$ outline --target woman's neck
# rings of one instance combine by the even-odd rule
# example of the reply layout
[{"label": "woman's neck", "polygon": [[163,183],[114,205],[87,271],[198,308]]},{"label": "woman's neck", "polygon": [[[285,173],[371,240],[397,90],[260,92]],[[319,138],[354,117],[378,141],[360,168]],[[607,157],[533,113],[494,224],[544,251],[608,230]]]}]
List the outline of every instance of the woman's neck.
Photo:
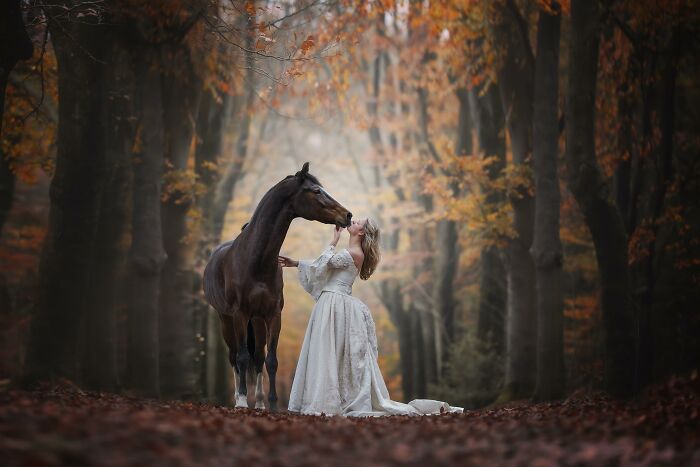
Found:
[{"label": "woman's neck", "polygon": [[356,247],[362,250],[362,246],[361,245],[362,241],[362,237],[359,235],[350,235],[349,240],[349,248],[353,248]]}]

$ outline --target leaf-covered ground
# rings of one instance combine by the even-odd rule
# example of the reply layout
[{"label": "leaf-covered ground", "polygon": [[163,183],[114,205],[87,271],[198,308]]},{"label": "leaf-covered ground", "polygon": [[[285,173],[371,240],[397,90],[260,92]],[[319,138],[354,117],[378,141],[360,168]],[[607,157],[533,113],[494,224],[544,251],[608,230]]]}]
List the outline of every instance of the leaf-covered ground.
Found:
[{"label": "leaf-covered ground", "polygon": [[421,417],[389,417],[374,419],[355,419],[303,416],[180,402],[165,402],[83,391],[69,385],[49,387],[33,392],[7,390],[0,393],[0,463],[4,466],[80,465],[133,466],[212,465],[308,465],[376,465],[399,464],[422,465],[596,465],[700,465],[700,380],[696,373],[687,378],[674,378],[666,384],[654,387],[636,402],[621,403],[599,395],[586,395],[551,404],[522,404],[507,408],[472,411],[462,414]]}]

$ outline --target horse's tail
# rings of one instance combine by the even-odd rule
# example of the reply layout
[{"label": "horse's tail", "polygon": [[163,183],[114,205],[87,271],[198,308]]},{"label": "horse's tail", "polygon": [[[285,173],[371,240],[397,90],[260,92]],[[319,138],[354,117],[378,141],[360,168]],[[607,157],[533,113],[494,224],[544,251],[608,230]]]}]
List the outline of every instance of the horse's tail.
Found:
[{"label": "horse's tail", "polygon": [[209,304],[219,313],[225,314],[227,310],[227,304],[225,294],[225,287],[222,263],[224,257],[229,247],[233,244],[233,239],[217,246],[213,251],[207,264],[204,270],[202,284],[205,297]]}]

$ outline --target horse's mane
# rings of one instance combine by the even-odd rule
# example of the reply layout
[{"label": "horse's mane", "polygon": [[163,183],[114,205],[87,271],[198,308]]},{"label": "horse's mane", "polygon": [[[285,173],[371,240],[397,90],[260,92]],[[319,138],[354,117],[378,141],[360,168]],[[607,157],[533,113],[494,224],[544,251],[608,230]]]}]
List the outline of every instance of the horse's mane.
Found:
[{"label": "horse's mane", "polygon": [[[256,217],[256,216],[264,205],[272,198],[272,196],[284,190],[289,190],[291,195],[292,190],[284,186],[286,182],[293,178],[297,177],[297,175],[289,175],[286,177],[271,188],[267,191],[258,204],[252,216],[251,215],[251,220]],[[319,180],[313,175],[307,172],[303,173],[300,172],[302,177],[309,180],[317,185],[322,186]],[[242,230],[246,227],[244,226],[241,230]]]},{"label": "horse's mane", "polygon": [[[321,182],[313,175],[309,173],[307,173],[303,176],[307,179],[308,179],[315,184],[316,184],[322,187],[323,186]],[[297,175],[288,175],[281,181],[283,181],[287,180],[296,176]]]}]

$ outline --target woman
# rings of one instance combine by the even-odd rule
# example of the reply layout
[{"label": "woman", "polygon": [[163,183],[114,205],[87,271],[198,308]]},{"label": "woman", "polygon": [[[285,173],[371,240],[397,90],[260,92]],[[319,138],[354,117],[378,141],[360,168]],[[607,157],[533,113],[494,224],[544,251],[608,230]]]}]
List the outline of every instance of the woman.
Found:
[{"label": "woman", "polygon": [[307,414],[320,414],[354,416],[362,416],[438,414],[442,412],[463,412],[460,407],[452,407],[441,401],[418,399],[405,404],[391,400],[378,365],[377,343],[374,322],[367,306],[352,295],[352,285],[358,274],[362,280],[368,280],[379,262],[379,230],[372,218],[354,220],[347,229],[350,235],[349,247],[335,252],[342,228],[335,228],[332,242],[316,260],[296,260],[283,256],[279,257],[280,265],[287,267],[298,267],[301,284],[316,300],[305,335],[290,394],[289,411]]}]

